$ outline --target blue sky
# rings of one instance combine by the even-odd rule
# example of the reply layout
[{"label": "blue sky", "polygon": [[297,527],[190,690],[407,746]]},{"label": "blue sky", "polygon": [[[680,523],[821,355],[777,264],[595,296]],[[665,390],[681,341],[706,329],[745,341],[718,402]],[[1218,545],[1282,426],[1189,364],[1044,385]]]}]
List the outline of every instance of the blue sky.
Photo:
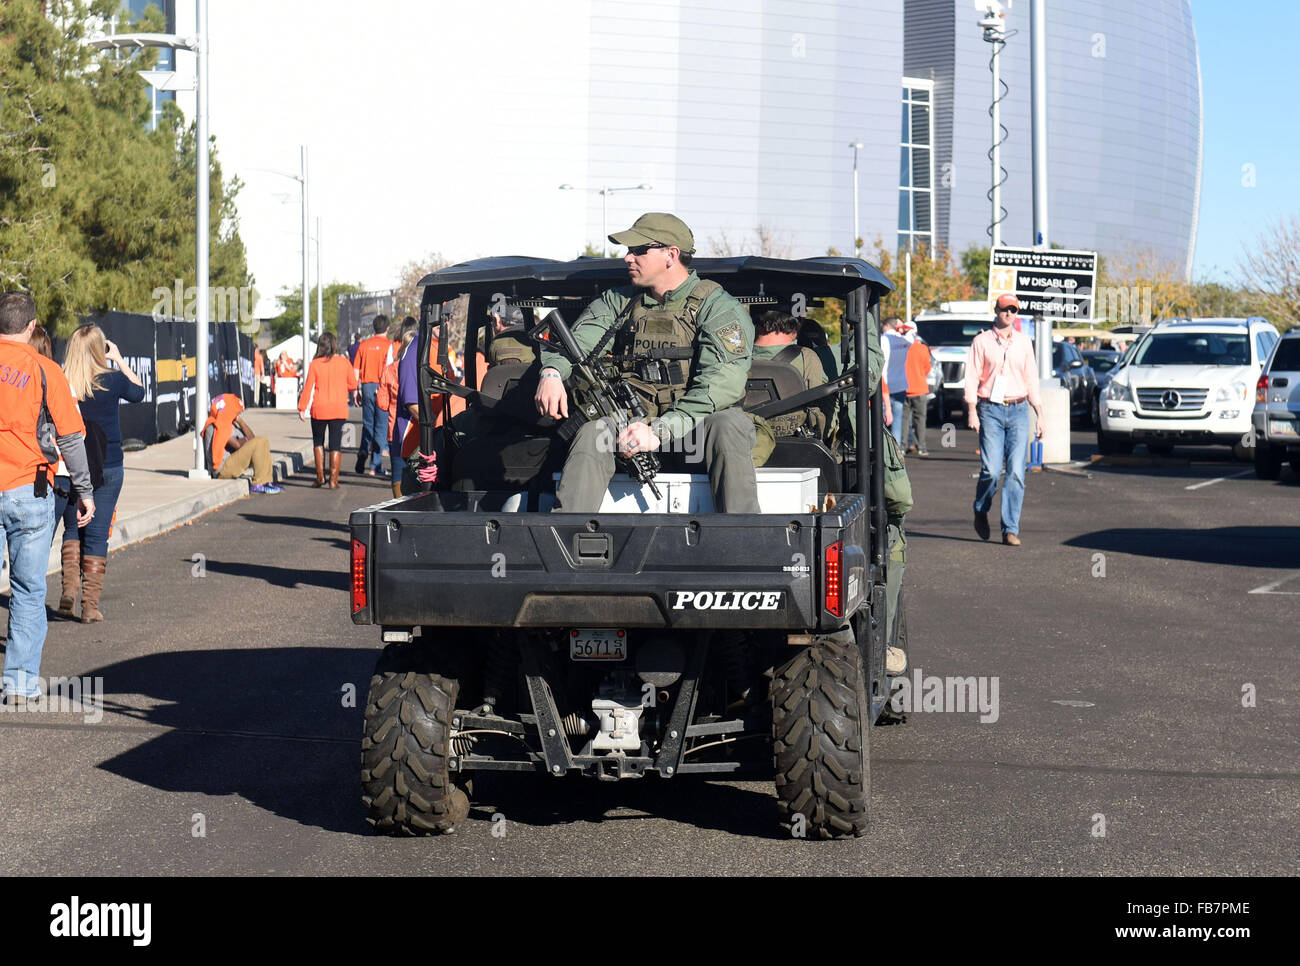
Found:
[{"label": "blue sky", "polygon": [[[1300,2],[1287,0],[1191,0],[1201,66],[1204,115],[1204,145],[1202,191],[1193,278],[1221,280],[1236,278],[1242,250],[1279,217],[1300,215],[1300,118],[1296,103],[1300,96]],[[1254,187],[1247,187],[1250,171],[1242,166],[1253,165]]]}]

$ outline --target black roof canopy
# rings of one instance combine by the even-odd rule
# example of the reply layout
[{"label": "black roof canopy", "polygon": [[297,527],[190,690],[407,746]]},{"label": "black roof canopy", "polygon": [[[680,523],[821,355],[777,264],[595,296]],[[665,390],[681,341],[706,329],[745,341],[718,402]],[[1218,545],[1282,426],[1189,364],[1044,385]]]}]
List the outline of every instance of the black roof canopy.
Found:
[{"label": "black roof canopy", "polygon": [[[558,295],[598,294],[606,289],[628,284],[627,269],[622,259],[585,257],[570,261],[522,256],[501,256],[473,260],[437,270],[421,279],[425,301],[443,302],[465,293],[501,292],[512,298]],[[731,295],[786,294],[807,289],[809,295],[820,297],[844,296],[863,285],[869,285],[877,299],[894,290],[891,282],[877,267],[860,258],[830,256],[790,260],[754,256],[714,258],[695,258],[691,267],[702,277],[720,282]]]}]

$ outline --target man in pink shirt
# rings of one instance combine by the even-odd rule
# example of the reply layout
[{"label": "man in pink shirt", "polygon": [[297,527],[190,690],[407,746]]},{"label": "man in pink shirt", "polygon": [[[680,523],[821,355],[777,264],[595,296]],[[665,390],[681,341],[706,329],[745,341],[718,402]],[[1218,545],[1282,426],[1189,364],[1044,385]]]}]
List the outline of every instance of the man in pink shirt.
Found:
[{"label": "man in pink shirt", "polygon": [[990,539],[988,513],[1005,467],[1005,478],[1002,497],[1002,543],[1020,547],[1019,526],[1023,498],[1028,439],[1028,407],[1032,406],[1037,416],[1037,436],[1041,438],[1042,428],[1038,372],[1031,338],[1013,327],[1020,307],[1015,295],[1005,294],[997,297],[994,327],[977,335],[968,351],[965,384],[965,398],[969,427],[979,432],[981,467],[974,504],[974,528],[982,540]]}]

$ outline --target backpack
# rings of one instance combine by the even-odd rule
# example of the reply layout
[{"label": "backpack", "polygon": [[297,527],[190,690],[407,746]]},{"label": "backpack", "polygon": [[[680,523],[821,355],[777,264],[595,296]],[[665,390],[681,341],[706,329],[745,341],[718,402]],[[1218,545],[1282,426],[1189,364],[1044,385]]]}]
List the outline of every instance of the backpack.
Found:
[{"label": "backpack", "polygon": [[[92,488],[97,489],[103,485],[103,472],[107,451],[107,440],[105,432],[98,424],[88,420],[83,420],[85,428],[84,440],[86,456],[89,466]],[[43,366],[41,370],[42,388],[42,402],[38,420],[38,442],[43,455],[51,465],[56,465],[60,458],[57,446],[57,430],[48,409],[46,398],[46,378]]]}]

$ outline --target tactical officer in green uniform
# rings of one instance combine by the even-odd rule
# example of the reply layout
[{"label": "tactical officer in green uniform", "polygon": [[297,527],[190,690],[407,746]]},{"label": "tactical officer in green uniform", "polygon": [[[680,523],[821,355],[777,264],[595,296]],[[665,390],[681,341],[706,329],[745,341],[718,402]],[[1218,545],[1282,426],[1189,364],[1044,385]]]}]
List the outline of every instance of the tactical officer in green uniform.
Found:
[{"label": "tactical officer in green uniform", "polygon": [[[608,236],[613,243],[628,246],[626,258],[631,285],[606,291],[587,307],[571,329],[581,351],[588,354],[603,341],[645,404],[651,422],[632,422],[615,437],[610,419],[586,423],[573,440],[556,493],[556,511],[597,512],[615,469],[615,448],[622,457],[660,449],[685,452],[687,464],[702,457],[718,512],[760,513],[752,454],[755,443],[754,424],[738,405],[743,399],[753,351],[753,326],[748,312],[716,283],[702,279],[689,267],[694,250],[693,235],[684,222],[669,213],[647,213],[628,230]],[[536,402],[539,413],[558,419],[568,417],[568,400],[564,382],[572,367],[560,354],[544,350]]]},{"label": "tactical officer in green uniform", "polygon": [[491,341],[487,346],[486,359],[488,365],[507,363],[531,364],[538,357],[534,347],[524,336],[524,314],[518,306],[507,306],[501,312],[491,311],[493,331]]},{"label": "tactical officer in green uniform", "polygon": [[[772,361],[790,366],[799,374],[805,390],[824,385],[835,374],[826,372],[823,360],[815,349],[801,345],[796,342],[800,327],[799,320],[784,312],[773,310],[761,314],[755,324],[754,361]],[[829,397],[818,404],[767,419],[776,438],[802,436],[826,440],[831,438],[835,423],[835,397]]]}]

